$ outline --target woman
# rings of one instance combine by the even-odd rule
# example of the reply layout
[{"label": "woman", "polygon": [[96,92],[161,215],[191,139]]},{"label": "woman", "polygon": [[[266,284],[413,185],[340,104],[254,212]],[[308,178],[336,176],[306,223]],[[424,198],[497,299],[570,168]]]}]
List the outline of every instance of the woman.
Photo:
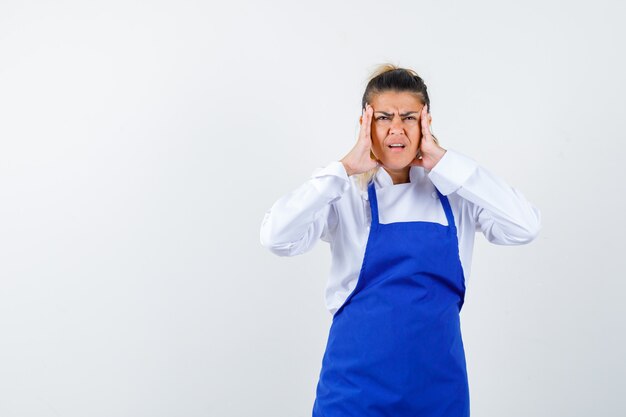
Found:
[{"label": "woman", "polygon": [[320,239],[331,243],[332,265],[325,295],[327,306],[333,317],[313,405],[313,417],[374,416],[443,416],[450,417],[469,416],[469,390],[459,316],[465,297],[465,280],[469,275],[475,231],[480,230],[490,242],[503,245],[525,244],[533,240],[541,228],[540,212],[518,191],[462,153],[441,147],[431,131],[430,101],[424,81],[412,70],[384,64],[370,79],[363,94],[359,137],[352,150],[342,158],[316,171],[308,181],[276,202],[265,214],[260,233],[261,243],[277,255],[292,256],[306,252]]}]

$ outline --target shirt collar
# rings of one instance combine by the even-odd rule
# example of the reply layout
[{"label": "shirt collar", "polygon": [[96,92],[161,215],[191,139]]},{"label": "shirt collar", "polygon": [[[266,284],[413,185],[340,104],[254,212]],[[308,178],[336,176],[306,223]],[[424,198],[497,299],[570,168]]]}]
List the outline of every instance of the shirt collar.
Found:
[{"label": "shirt collar", "polygon": [[[383,188],[392,185],[394,185],[391,177],[383,167],[380,167],[375,174],[374,178],[377,188]],[[417,166],[411,166],[409,173],[410,182],[415,183],[421,180],[426,174],[424,168]]]}]

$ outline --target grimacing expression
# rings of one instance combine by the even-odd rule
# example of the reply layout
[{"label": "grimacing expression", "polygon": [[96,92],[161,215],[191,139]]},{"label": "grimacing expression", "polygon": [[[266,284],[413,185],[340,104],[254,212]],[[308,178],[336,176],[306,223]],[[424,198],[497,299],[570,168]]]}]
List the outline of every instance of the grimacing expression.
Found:
[{"label": "grimacing expression", "polygon": [[381,93],[373,97],[369,103],[373,108],[372,122],[371,127],[372,151],[385,167],[394,170],[405,168],[416,156],[420,145],[421,131],[420,112],[425,104],[414,94],[409,92],[396,92],[390,91]]}]

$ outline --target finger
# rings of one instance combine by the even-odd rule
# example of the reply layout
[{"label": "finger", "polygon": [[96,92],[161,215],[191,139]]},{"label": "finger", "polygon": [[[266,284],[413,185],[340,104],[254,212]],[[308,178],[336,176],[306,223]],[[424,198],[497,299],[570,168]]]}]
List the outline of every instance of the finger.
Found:
[{"label": "finger", "polygon": [[362,111],[361,122],[361,131],[360,129],[361,136],[364,136],[366,132],[367,120],[367,103]]},{"label": "finger", "polygon": [[373,109],[368,103],[367,106],[367,113],[366,111],[367,117],[367,128],[366,132],[367,136],[370,138],[371,141],[371,118],[372,120],[371,114],[373,113]]},{"label": "finger", "polygon": [[367,116],[366,112],[366,108],[365,107],[362,111],[362,115],[361,117],[359,135],[358,140],[360,141],[364,141],[366,134]]},{"label": "finger", "polygon": [[425,104],[421,112],[421,125],[422,134],[425,135],[430,135],[429,120],[427,112],[427,104]]}]

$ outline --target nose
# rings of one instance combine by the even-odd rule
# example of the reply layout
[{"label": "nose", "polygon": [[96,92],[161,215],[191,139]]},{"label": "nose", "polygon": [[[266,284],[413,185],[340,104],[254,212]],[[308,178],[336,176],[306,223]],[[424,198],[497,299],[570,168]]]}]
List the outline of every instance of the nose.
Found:
[{"label": "nose", "polygon": [[394,114],[394,116],[391,123],[390,132],[392,134],[404,134],[404,127],[403,122],[401,117],[396,117]]}]

